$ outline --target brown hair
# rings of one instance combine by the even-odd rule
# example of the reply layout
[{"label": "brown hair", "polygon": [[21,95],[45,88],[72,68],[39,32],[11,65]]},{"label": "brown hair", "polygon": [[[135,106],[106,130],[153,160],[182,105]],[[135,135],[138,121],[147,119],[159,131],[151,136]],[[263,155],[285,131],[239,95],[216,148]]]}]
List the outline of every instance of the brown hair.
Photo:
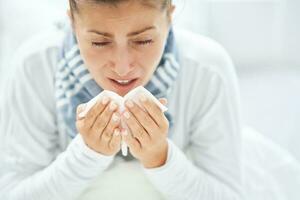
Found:
[{"label": "brown hair", "polygon": [[[80,2],[93,3],[104,4],[108,4],[116,7],[118,4],[119,3],[127,1],[131,1],[129,0],[69,0],[69,3],[72,14],[74,10],[75,11],[78,12],[78,7],[77,3]],[[157,7],[158,4],[160,7],[160,9],[165,10],[165,9],[170,7],[172,3],[172,0],[136,0],[134,1],[139,1],[144,5],[151,7]]]}]

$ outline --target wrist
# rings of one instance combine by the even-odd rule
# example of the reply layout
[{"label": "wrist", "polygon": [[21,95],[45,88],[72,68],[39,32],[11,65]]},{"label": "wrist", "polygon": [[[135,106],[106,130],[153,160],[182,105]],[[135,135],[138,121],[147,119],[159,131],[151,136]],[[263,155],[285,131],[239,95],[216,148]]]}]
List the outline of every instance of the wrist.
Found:
[{"label": "wrist", "polygon": [[146,159],[142,161],[141,162],[145,169],[146,168],[148,169],[153,168],[157,168],[162,166],[166,163],[168,155],[168,144],[166,139],[165,141],[161,146],[161,150],[151,156],[151,158]]},{"label": "wrist", "polygon": [[97,163],[98,166],[100,162],[103,166],[108,166],[113,160],[114,156],[106,156],[95,151],[88,146],[86,144],[80,134],[78,134],[71,143],[68,148],[72,151],[72,153],[76,154],[76,157],[80,157],[81,159],[85,159],[82,157],[88,158],[89,161]]}]

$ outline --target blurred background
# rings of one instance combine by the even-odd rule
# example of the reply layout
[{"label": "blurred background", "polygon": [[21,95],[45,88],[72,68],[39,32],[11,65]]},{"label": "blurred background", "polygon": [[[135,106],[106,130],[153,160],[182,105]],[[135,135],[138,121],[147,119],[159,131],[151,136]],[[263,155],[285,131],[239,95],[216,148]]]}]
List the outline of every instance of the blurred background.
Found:
[{"label": "blurred background", "polygon": [[[244,120],[246,123],[291,152],[299,161],[300,158],[300,71],[300,0],[178,0],[174,2],[177,6],[174,24],[178,27],[182,27],[213,38],[226,48],[234,61],[240,82]],[[9,74],[11,67],[9,63],[11,57],[20,44],[44,29],[64,18],[66,14],[67,0],[0,0],[0,86],[3,78]]]}]

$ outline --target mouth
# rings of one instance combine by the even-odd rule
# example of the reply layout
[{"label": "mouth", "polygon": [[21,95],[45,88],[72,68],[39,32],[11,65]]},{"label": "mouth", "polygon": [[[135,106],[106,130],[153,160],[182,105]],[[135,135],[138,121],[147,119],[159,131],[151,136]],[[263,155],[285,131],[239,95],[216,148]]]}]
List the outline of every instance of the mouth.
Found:
[{"label": "mouth", "polygon": [[136,84],[136,83],[138,80],[138,78],[125,80],[121,80],[111,79],[109,78],[110,81],[113,87],[117,91],[123,94],[126,93],[132,89],[133,89]]}]

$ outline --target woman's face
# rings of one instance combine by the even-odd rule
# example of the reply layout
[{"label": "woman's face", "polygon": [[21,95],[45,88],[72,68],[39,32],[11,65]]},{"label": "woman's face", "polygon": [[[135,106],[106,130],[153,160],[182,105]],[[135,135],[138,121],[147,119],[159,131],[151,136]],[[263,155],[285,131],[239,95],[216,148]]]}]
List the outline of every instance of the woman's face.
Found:
[{"label": "woman's face", "polygon": [[137,1],[125,1],[114,6],[107,4],[92,4],[84,3],[78,5],[79,9],[79,13],[74,13],[73,25],[82,57],[91,75],[100,86],[104,89],[113,91],[123,96],[132,89],[138,86],[145,85],[150,79],[160,61],[168,34],[170,19],[166,12],[156,8],[151,8],[142,4]]}]

